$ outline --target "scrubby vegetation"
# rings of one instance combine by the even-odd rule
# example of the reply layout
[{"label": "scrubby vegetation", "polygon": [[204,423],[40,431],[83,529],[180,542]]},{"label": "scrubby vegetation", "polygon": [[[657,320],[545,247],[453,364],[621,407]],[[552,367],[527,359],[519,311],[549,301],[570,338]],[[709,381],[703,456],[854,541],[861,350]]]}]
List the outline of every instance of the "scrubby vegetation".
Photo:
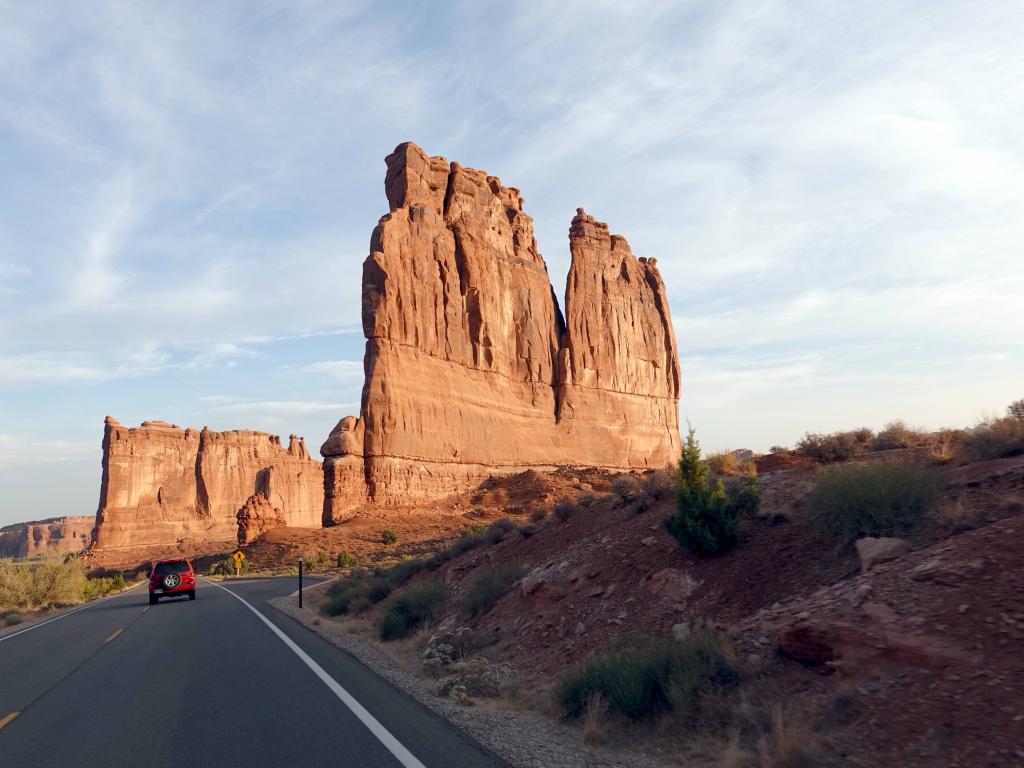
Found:
[{"label": "scrubby vegetation", "polygon": [[642,490],[644,495],[652,501],[657,501],[674,496],[676,491],[676,477],[672,469],[653,470],[644,476],[642,482]]},{"label": "scrubby vegetation", "polygon": [[576,512],[577,508],[573,502],[567,499],[563,499],[555,503],[553,508],[553,512],[556,518],[563,522],[567,520]]},{"label": "scrubby vegetation", "polygon": [[725,552],[738,542],[738,528],[741,515],[756,511],[759,501],[756,483],[750,476],[740,492],[733,496],[728,495],[721,480],[711,481],[709,463],[702,458],[699,444],[692,426],[688,432],[680,465],[677,494],[678,512],[664,521],[665,528],[675,537],[682,547],[693,553],[710,555]]},{"label": "scrubby vegetation", "polygon": [[886,462],[822,468],[809,499],[813,520],[822,533],[832,539],[847,544],[863,536],[901,536],[912,533],[937,500],[942,484],[941,476],[936,470],[904,463]]},{"label": "scrubby vegetation", "polygon": [[336,558],[336,563],[339,568],[355,568],[358,564],[358,559],[353,555],[346,551],[342,551]]},{"label": "scrubby vegetation", "polygon": [[396,532],[390,529],[386,529],[381,532],[381,542],[385,545],[392,545],[398,541],[398,536]]},{"label": "scrubby vegetation", "polygon": [[1018,401],[1010,405],[1006,417],[984,421],[964,434],[962,441],[962,448],[967,457],[973,459],[995,459],[1024,454],[1024,417],[1014,415],[1022,401]]},{"label": "scrubby vegetation", "polygon": [[613,493],[620,497],[621,501],[629,501],[636,495],[638,488],[638,483],[636,478],[629,474],[623,474],[614,478],[611,485]]},{"label": "scrubby vegetation", "polygon": [[526,572],[525,566],[518,564],[507,564],[494,569],[485,571],[477,574],[470,580],[466,594],[461,603],[462,610],[472,618],[485,613],[491,610],[494,606]]},{"label": "scrubby vegetation", "polygon": [[231,576],[240,575],[248,573],[251,567],[251,559],[245,558],[236,568],[236,562],[234,558],[229,556],[222,560],[214,563],[210,566],[208,572],[210,575]]},{"label": "scrubby vegetation", "polygon": [[492,544],[496,544],[503,540],[506,534],[512,531],[516,530],[517,526],[514,522],[504,517],[497,520],[488,527],[484,534],[487,543]]},{"label": "scrubby vegetation", "polygon": [[434,580],[411,585],[398,594],[392,597],[385,613],[378,626],[380,640],[389,641],[405,637],[436,618],[436,614],[447,599],[447,593],[445,585],[442,581]]},{"label": "scrubby vegetation", "polygon": [[0,610],[5,611],[8,623],[14,623],[15,610],[31,610],[71,605],[107,595],[124,589],[126,585],[125,575],[118,571],[102,572],[89,579],[83,560],[75,557],[50,556],[30,563],[16,563],[10,559],[0,559]]},{"label": "scrubby vegetation", "polygon": [[644,638],[628,638],[614,642],[589,660],[579,669],[564,675],[554,693],[566,717],[577,718],[583,715],[598,696],[611,710],[634,720],[644,719],[671,711],[687,716],[699,715],[703,698],[710,693],[734,686],[740,681],[739,665],[731,648],[725,638],[703,629],[682,642]]},{"label": "scrubby vegetation", "polygon": [[707,460],[712,473],[716,475],[729,477],[746,476],[756,474],[756,466],[752,460],[741,458],[735,451],[714,453],[708,456]]}]

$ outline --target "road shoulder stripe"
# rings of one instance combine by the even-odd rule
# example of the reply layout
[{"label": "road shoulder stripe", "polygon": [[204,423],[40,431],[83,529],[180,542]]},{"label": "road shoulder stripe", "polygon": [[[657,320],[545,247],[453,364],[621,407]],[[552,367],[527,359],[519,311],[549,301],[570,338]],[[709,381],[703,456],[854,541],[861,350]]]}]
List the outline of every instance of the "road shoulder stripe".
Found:
[{"label": "road shoulder stripe", "polygon": [[15,719],[21,713],[18,711],[14,711],[3,717],[0,721],[0,729],[4,728],[7,725]]},{"label": "road shoulder stripe", "polygon": [[282,642],[300,658],[363,724],[399,762],[405,768],[426,768],[423,764],[407,749],[343,687],[286,634],[252,605],[238,594],[212,581],[210,583],[236,598],[261,620]]}]

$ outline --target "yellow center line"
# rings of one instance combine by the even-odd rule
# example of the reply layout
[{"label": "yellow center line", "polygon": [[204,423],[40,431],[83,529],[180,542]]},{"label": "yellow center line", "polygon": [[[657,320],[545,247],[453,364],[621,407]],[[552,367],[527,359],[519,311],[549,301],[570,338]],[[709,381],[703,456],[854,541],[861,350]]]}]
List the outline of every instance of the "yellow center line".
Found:
[{"label": "yellow center line", "polygon": [[17,717],[21,713],[17,711],[14,711],[3,717],[0,721],[0,730],[7,725]]},{"label": "yellow center line", "polygon": [[151,606],[147,606],[143,609],[142,613],[144,613],[148,611],[150,607]]},{"label": "yellow center line", "polygon": [[123,629],[118,629],[106,639],[105,644],[110,642],[123,632]]}]

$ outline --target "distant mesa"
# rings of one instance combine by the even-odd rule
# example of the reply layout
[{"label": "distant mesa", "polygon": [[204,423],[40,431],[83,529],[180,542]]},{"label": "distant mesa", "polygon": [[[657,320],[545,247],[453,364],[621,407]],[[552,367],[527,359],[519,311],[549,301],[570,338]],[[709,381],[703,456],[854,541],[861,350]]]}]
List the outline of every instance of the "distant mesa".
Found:
[{"label": "distant mesa", "polygon": [[277,525],[306,526],[344,522],[368,504],[392,505],[436,499],[467,490],[494,475],[564,466],[639,469],[667,467],[681,451],[678,417],[680,367],[665,287],[654,260],[634,257],[626,240],[579,207],[569,227],[570,264],[562,314],[518,189],[503,186],[498,178],[427,154],[413,143],[402,143],[386,159],[385,190],[390,209],[374,229],[361,281],[366,377],[359,414],[342,417],[322,445],[323,465],[310,459],[302,439],[292,435],[286,450],[277,437],[260,432],[193,430],[154,420],[129,429],[110,417],[106,418],[101,496],[95,531],[96,548],[168,544],[184,539],[235,539],[242,543]]},{"label": "distant mesa", "polygon": [[21,558],[52,554],[68,554],[80,552],[90,545],[91,533],[95,520],[93,516],[65,516],[14,524],[0,528],[0,557]]}]

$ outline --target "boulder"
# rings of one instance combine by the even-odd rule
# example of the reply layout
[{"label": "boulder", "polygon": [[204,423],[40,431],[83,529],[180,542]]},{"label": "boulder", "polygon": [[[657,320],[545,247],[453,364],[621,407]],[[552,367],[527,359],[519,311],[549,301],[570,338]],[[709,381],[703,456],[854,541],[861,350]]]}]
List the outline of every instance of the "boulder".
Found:
[{"label": "boulder", "polygon": [[285,517],[281,510],[273,506],[266,496],[259,494],[252,494],[236,514],[237,526],[237,539],[239,546],[244,546],[272,528],[281,527],[287,524]]},{"label": "boulder", "polygon": [[880,538],[866,537],[856,541],[855,545],[857,553],[860,559],[862,569],[865,573],[875,564],[899,558],[909,551],[909,546],[906,541],[896,538]]},{"label": "boulder", "polygon": [[665,568],[652,575],[647,581],[647,585],[652,593],[672,603],[681,603],[687,600],[701,584],[688,574],[680,570],[671,568]]}]

